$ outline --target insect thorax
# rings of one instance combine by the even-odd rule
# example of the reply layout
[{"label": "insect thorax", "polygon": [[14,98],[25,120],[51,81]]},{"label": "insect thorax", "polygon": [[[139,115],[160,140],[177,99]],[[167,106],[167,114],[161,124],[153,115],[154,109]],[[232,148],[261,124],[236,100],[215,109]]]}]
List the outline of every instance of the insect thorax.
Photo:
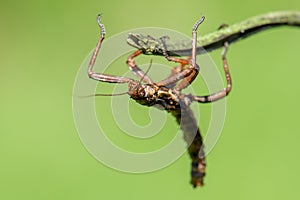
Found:
[{"label": "insect thorax", "polygon": [[183,105],[188,106],[191,102],[189,97],[180,93],[179,91],[172,89],[155,85],[156,84],[139,84],[137,85],[131,85],[129,88],[129,93],[132,99],[133,99],[137,102],[142,105],[150,106],[154,106],[154,105],[160,109],[166,110],[168,111],[181,109],[179,107]]}]

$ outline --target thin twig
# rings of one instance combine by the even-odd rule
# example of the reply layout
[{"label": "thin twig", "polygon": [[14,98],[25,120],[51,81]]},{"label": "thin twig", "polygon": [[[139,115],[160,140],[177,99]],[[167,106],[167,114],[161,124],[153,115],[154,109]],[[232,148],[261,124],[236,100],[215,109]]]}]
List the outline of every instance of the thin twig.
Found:
[{"label": "thin twig", "polygon": [[[279,12],[274,12],[266,14],[253,17],[241,22],[228,26],[223,27],[216,31],[203,36],[197,38],[198,42],[200,45],[197,49],[197,54],[202,54],[223,47],[225,42],[232,43],[240,40],[241,39],[246,38],[263,30],[275,27],[284,26],[296,26],[300,27],[300,11],[277,11]],[[191,54],[191,48],[185,49],[168,49],[170,55],[176,55],[187,56]]]}]

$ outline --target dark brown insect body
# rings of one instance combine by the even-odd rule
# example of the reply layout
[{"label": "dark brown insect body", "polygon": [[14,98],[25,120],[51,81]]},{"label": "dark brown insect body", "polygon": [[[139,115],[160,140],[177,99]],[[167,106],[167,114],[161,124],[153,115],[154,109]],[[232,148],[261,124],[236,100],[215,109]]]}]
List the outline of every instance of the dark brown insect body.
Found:
[{"label": "dark brown insect body", "polygon": [[190,155],[192,160],[192,171],[191,173],[192,179],[191,181],[194,186],[199,186],[203,185],[203,178],[205,175],[205,156],[201,134],[200,134],[197,123],[192,111],[189,107],[193,100],[193,96],[189,95],[185,95],[176,90],[154,84],[141,84],[135,81],[129,84],[129,93],[130,97],[140,104],[148,106],[153,106],[171,113],[175,117],[177,121],[184,133],[184,138],[187,144],[189,144],[188,149]]},{"label": "dark brown insect body", "polygon": [[[193,102],[205,103],[212,102],[225,97],[231,91],[231,80],[225,56],[228,48],[228,44],[224,43],[225,50],[223,51],[222,56],[223,64],[227,82],[227,87],[216,93],[205,96],[197,96],[182,94],[181,90],[189,86],[197,76],[199,72],[199,68],[196,62],[196,31],[198,27],[204,20],[204,16],[196,22],[193,28],[191,59],[184,59],[172,57],[169,56],[165,47],[165,37],[160,38],[160,40],[156,40],[149,36],[146,40],[143,41],[143,46],[137,46],[141,44],[140,42],[135,46],[140,49],[135,52],[128,58],[127,63],[130,69],[139,79],[139,81],[129,78],[116,76],[93,72],[93,67],[98,53],[105,36],[105,29],[100,20],[100,14],[98,17],[98,23],[101,29],[101,35],[96,47],[88,68],[88,74],[90,78],[99,81],[111,83],[128,83],[128,90],[127,94],[138,103],[145,106],[154,106],[160,109],[165,110],[173,115],[176,119],[184,134],[184,138],[188,145],[188,151],[192,161],[191,180],[191,184],[195,187],[203,185],[203,179],[205,175],[205,168],[206,166],[203,142],[197,123],[192,111],[189,106]],[[167,78],[155,83],[135,63],[134,58],[145,52],[149,54],[157,49],[158,45],[161,48],[167,60],[178,63],[180,63],[180,66],[174,67],[171,73]]]}]

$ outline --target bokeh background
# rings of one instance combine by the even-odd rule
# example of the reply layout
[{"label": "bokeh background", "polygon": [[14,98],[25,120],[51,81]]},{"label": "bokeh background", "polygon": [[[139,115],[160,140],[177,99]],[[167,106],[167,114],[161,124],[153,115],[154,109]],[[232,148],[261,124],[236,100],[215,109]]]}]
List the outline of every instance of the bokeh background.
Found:
[{"label": "bokeh background", "polygon": [[[202,14],[206,14],[206,21],[201,27],[201,35],[215,30],[223,23],[231,24],[259,14],[279,10],[300,10],[300,1],[293,0],[265,2],[260,0],[244,1],[231,0],[199,1],[127,1],[100,0],[96,1],[74,1],[60,0],[44,1],[30,0],[28,1],[2,1],[0,8],[0,92],[0,199],[169,199],[273,199],[296,199],[300,197],[298,186],[300,177],[299,144],[300,135],[299,116],[300,111],[299,100],[299,59],[300,29],[287,27],[266,31],[231,46],[228,58],[234,83],[233,91],[228,98],[226,121],[220,140],[207,158],[208,166],[205,187],[194,190],[189,184],[189,158],[187,153],[171,165],[161,170],[145,174],[129,174],[116,171],[101,164],[89,154],[82,144],[75,128],[72,111],[72,90],[77,71],[85,58],[95,46],[99,31],[95,21],[96,15],[100,12],[104,13],[108,37],[128,29],[153,26],[173,29],[189,35],[192,23]],[[142,124],[148,121],[143,121],[145,110],[140,113],[141,106],[136,106],[133,110],[136,119]],[[210,54],[221,70],[220,50]],[[203,131],[207,130],[207,120],[203,112],[200,124]],[[102,100],[97,99],[97,107],[101,107]],[[107,121],[115,132],[113,121]],[[205,106],[200,105],[200,109],[207,110]],[[117,75],[119,71],[111,71]],[[174,121],[170,126],[177,125]]]}]

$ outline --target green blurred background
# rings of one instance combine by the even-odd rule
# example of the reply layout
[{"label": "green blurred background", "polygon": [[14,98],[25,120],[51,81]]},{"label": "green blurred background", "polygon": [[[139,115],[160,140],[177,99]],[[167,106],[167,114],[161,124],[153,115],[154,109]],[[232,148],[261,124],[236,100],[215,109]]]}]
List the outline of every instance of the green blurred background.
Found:
[{"label": "green blurred background", "polygon": [[[279,10],[300,10],[300,0],[264,1],[259,0],[245,1],[230,0],[200,1],[126,1],[74,1],[58,0],[46,1],[30,0],[28,1],[2,1],[0,9],[0,89],[1,93],[0,106],[0,199],[172,199],[286,199],[296,199],[300,197],[299,186],[300,173],[299,148],[300,133],[299,119],[300,107],[298,101],[300,97],[299,88],[299,59],[300,31],[296,28],[279,28],[261,33],[231,46],[228,58],[234,83],[233,91],[228,99],[226,121],[220,140],[207,158],[208,166],[205,187],[194,190],[189,184],[189,158],[186,154],[170,166],[158,171],[146,174],[129,174],[116,171],[101,164],[90,155],[81,143],[75,128],[72,111],[72,90],[77,71],[83,60],[95,45],[99,31],[95,21],[96,15],[100,12],[104,13],[108,37],[128,29],[153,26],[173,29],[189,35],[192,24],[202,13],[206,15],[206,21],[201,27],[201,35],[217,29],[221,23],[231,24],[259,14]],[[210,54],[221,70],[220,50]],[[137,109],[135,118],[143,118],[144,113],[140,114]],[[202,130],[207,130],[206,125],[200,122]]]}]

